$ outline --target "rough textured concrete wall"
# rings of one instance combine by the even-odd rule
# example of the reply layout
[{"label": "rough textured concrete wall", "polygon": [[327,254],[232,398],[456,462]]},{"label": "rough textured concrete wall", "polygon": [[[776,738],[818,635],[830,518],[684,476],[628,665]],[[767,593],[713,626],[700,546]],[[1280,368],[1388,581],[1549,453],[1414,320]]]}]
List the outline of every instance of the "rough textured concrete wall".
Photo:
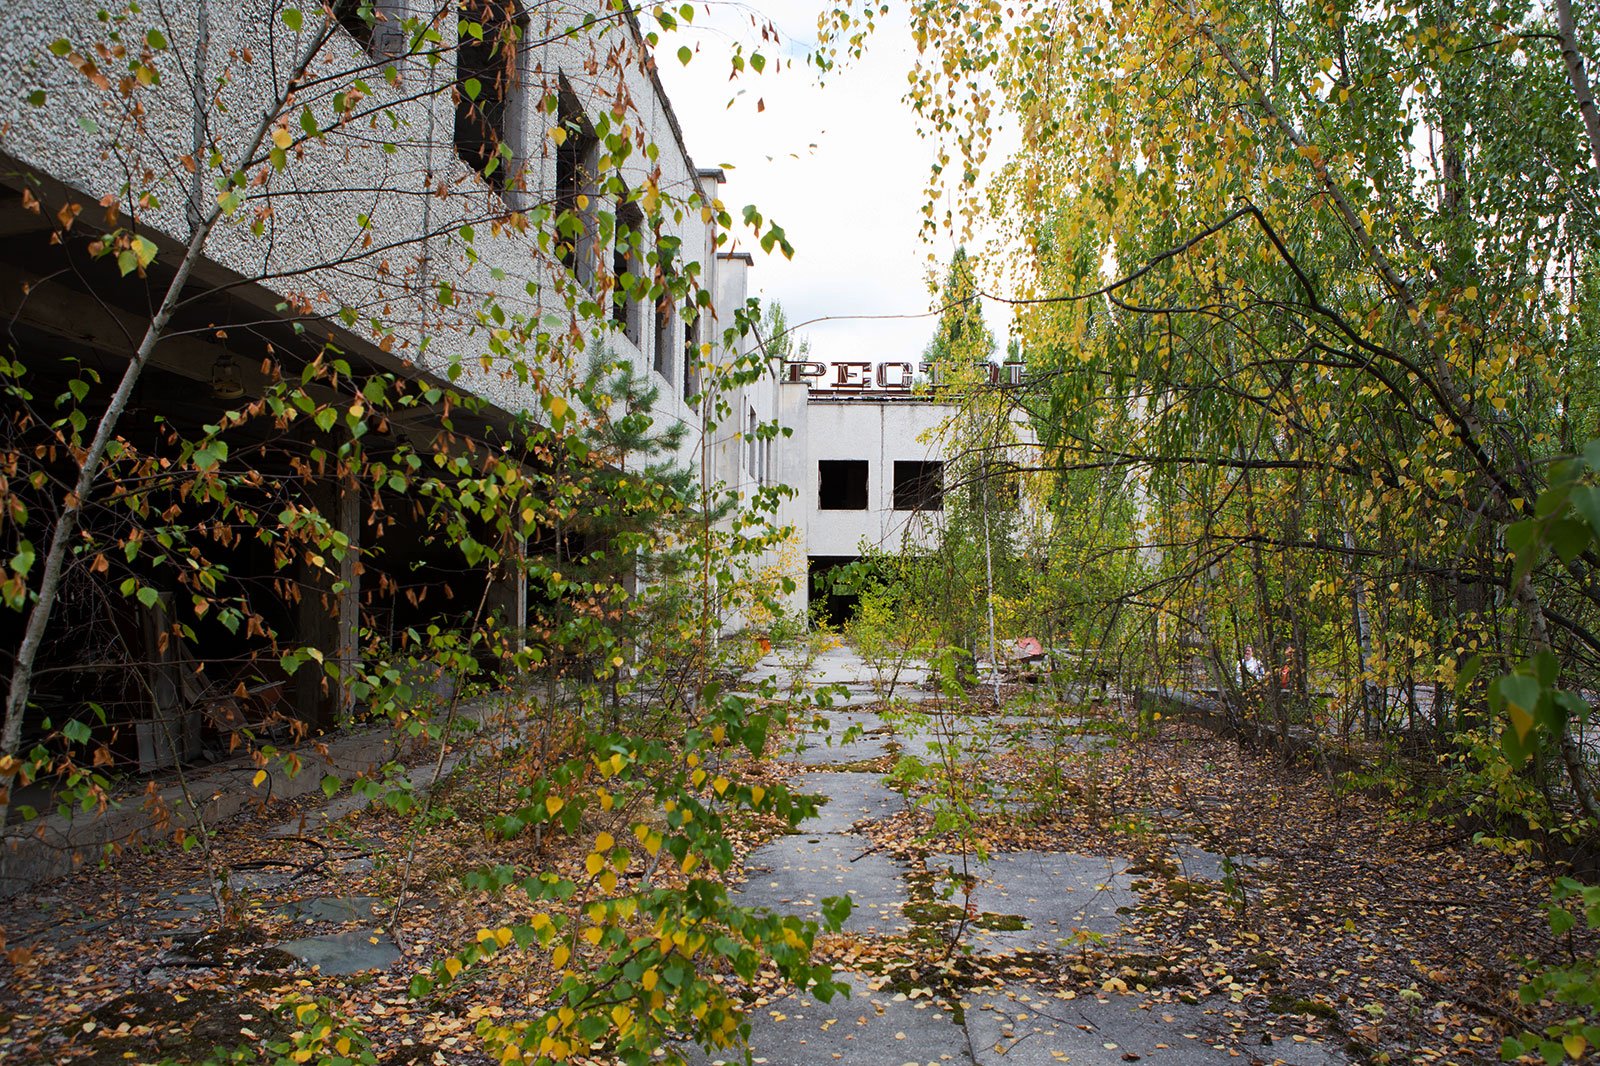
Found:
[{"label": "rough textured concrete wall", "polygon": [[[347,308],[349,339],[383,345],[397,367],[413,364],[442,377],[457,363],[461,385],[511,411],[525,406],[532,392],[503,365],[480,366],[485,341],[474,312],[487,295],[556,337],[574,326],[573,302],[598,295],[575,292],[535,228],[499,225],[507,206],[526,208],[549,202],[555,184],[551,116],[538,106],[546,85],[567,74],[592,113],[609,112],[654,151],[636,151],[621,169],[631,188],[653,181],[667,197],[696,190],[695,174],[632,23],[602,17],[599,30],[565,31],[611,9],[602,3],[541,6],[531,22],[519,68],[522,84],[509,139],[528,168],[528,191],[501,196],[465,165],[453,149],[455,5],[388,0],[395,14],[433,12],[444,51],[438,58],[373,59],[343,30],[335,31],[311,67],[311,81],[282,112],[285,126],[298,139],[301,108],[325,125],[335,120],[334,95],[359,96],[340,126],[293,149],[289,169],[254,188],[237,216],[219,228],[206,249],[206,280],[260,279],[242,291],[266,308],[285,303],[328,316]],[[92,202],[153,174],[154,204],[143,209],[138,223],[170,260],[188,236],[191,204],[205,211],[215,201],[214,173],[204,173],[197,196],[181,158],[195,155],[195,74],[205,87],[205,125],[231,163],[278,96],[307,33],[292,34],[279,17],[285,4],[261,0],[167,4],[134,17],[119,32],[135,50],[149,28],[158,26],[171,48],[156,58],[160,84],[134,93],[144,109],[135,126],[114,87],[100,88],[47,49],[52,40],[65,38],[91,59],[95,42],[113,44],[88,3],[16,0],[0,9],[0,123],[4,153],[20,170],[37,172]],[[666,225],[690,249],[710,249],[710,225],[696,212],[676,212]],[[587,350],[601,346],[649,370],[649,329],[643,350],[612,330],[583,338]],[[113,83],[126,71],[126,59],[106,55],[95,60]],[[691,418],[675,388],[662,391],[669,416]],[[271,208],[259,236],[249,230],[262,208]],[[715,260],[702,259],[705,282],[714,286]],[[457,302],[440,306],[440,283],[448,284]],[[463,225],[475,230],[475,254],[460,236]],[[47,93],[42,108],[25,102],[36,88]]]}]

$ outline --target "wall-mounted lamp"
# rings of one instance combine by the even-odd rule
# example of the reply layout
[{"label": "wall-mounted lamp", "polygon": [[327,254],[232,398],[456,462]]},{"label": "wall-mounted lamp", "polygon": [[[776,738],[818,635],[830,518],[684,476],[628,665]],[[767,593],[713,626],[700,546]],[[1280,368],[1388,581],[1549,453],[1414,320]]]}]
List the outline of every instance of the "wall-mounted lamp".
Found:
[{"label": "wall-mounted lamp", "polygon": [[239,369],[229,352],[225,348],[212,367],[210,383],[213,397],[219,399],[235,399],[244,395],[244,389]]}]

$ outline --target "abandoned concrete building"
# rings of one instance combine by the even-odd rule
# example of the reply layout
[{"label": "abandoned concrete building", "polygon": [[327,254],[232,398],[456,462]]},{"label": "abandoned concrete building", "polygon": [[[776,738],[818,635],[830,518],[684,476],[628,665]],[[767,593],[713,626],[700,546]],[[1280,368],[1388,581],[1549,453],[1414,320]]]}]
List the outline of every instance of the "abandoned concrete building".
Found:
[{"label": "abandoned concrete building", "polygon": [[[744,429],[777,416],[779,384],[773,375],[722,397],[735,413],[702,442],[701,370],[752,350],[756,338],[729,330],[746,301],[751,258],[718,226],[720,170],[696,168],[655,70],[645,31],[630,10],[599,2],[529,5],[517,0],[383,0],[299,9],[271,0],[169,3],[156,15],[97,13],[94,5],[21,0],[0,7],[0,318],[6,362],[27,368],[26,389],[6,393],[8,446],[50,455],[29,504],[47,515],[73,458],[49,450],[50,399],[92,379],[85,407],[106,403],[190,250],[191,270],[117,431],[130,445],[159,456],[172,427],[189,432],[332,351],[357,375],[385,372],[424,387],[443,384],[487,402],[455,425],[488,440],[600,350],[628,363],[657,390],[653,419],[688,427],[680,458],[738,490],[771,477],[771,452],[749,448]],[[38,669],[31,729],[63,707],[94,701],[125,723],[116,740],[117,761],[149,771],[193,754],[223,723],[200,713],[209,695],[239,690],[311,724],[331,724],[352,697],[314,674],[275,679],[256,659],[267,640],[192,617],[192,646],[160,639],[184,604],[165,590],[148,605],[116,593],[116,583],[140,565],[133,552],[102,567],[86,556],[70,564]],[[381,555],[358,555],[372,528],[373,488],[322,477],[304,491],[356,549],[338,566],[283,568],[252,539],[216,549],[235,578],[296,592],[259,597],[271,628],[339,663],[358,655],[358,633],[396,634],[486,596],[514,618],[529,612],[526,578],[467,572],[418,517],[387,515]],[[338,427],[308,427],[287,436],[242,426],[229,461],[270,476],[304,470],[305,455]],[[524,324],[531,361],[505,366],[479,358],[502,314]],[[418,403],[385,427],[395,438],[429,440],[453,414],[436,403]],[[683,297],[656,296],[648,274],[665,270],[669,253],[691,280]],[[22,630],[20,611],[0,614],[0,659],[8,667]],[[198,241],[197,222],[233,194],[243,204]],[[670,203],[650,230],[640,203]],[[558,231],[553,219],[562,208],[581,221]],[[104,252],[114,238],[137,262]],[[104,506],[84,522],[116,521]],[[113,666],[141,663],[131,681]],[[261,153],[247,151],[259,124]]]}]

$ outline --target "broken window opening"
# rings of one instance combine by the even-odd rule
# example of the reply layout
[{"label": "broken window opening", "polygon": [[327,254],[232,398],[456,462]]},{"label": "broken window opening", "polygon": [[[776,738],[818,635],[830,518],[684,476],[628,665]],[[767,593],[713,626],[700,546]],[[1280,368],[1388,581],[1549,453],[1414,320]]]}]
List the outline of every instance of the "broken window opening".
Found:
[{"label": "broken window opening", "polygon": [[943,499],[943,461],[895,461],[893,468],[893,506],[895,510],[920,511],[942,511]]},{"label": "broken window opening", "polygon": [[454,139],[457,153],[465,163],[489,182],[498,173],[501,187],[515,179],[515,115],[516,87],[520,84],[519,49],[528,22],[518,0],[458,0],[460,42],[457,47],[456,112]]},{"label": "broken window opening", "polygon": [[699,391],[701,347],[699,337],[700,333],[698,309],[690,302],[685,304],[682,317],[684,326],[684,346],[683,397],[687,401],[697,395]]},{"label": "broken window opening", "polygon": [[594,279],[593,218],[592,208],[597,182],[598,139],[575,93],[563,86],[557,98],[557,123],[561,133],[556,151],[556,175],[554,204],[556,211],[556,253],[559,260],[584,286],[591,286]]},{"label": "broken window opening", "polygon": [[818,462],[819,510],[866,510],[868,506],[868,462],[864,460],[822,460]]},{"label": "broken window opening", "polygon": [[643,253],[643,214],[637,204],[629,202],[618,202],[612,260],[613,274],[612,318],[622,329],[626,337],[637,345],[643,340],[637,311]]}]

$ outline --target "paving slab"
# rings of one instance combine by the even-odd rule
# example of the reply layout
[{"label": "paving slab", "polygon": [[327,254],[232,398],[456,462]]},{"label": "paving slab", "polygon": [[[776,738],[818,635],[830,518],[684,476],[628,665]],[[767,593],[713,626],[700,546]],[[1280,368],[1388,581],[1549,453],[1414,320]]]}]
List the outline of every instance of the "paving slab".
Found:
[{"label": "paving slab", "polygon": [[1190,842],[1185,834],[1175,834],[1172,838],[1173,854],[1181,877],[1188,880],[1224,881],[1229,873],[1227,867],[1231,866],[1233,875],[1238,878],[1271,865],[1271,860],[1255,856],[1225,856]]},{"label": "paving slab", "polygon": [[846,771],[824,771],[798,775],[788,781],[791,791],[800,794],[827,797],[828,801],[821,806],[816,816],[801,823],[800,831],[815,835],[819,833],[842,833],[861,820],[886,818],[906,807],[903,798],[885,784],[881,774]]},{"label": "paving slab", "polygon": [[1220,999],[1191,1004],[1155,1002],[1143,996],[1080,995],[1068,1001],[1031,985],[1012,985],[995,991],[974,993],[965,998],[965,1020],[978,1066],[1051,1066],[1066,1061],[1081,1066],[1118,1066],[1134,1060],[1162,1064],[1281,1063],[1296,1066],[1338,1066],[1349,1061],[1343,1053],[1313,1039],[1296,1040],[1290,1034],[1263,1044],[1263,1033],[1235,1034],[1230,1004]]},{"label": "paving slab", "polygon": [[289,902],[278,908],[278,913],[304,922],[352,922],[372,919],[378,901],[376,897],[366,896],[350,896],[346,897],[313,897]]},{"label": "paving slab", "polygon": [[[753,1061],[782,1066],[975,1066],[965,1031],[946,1008],[929,998],[912,998],[887,990],[873,991],[864,975],[841,973],[836,976],[851,987],[851,995],[824,1005],[807,996],[792,995],[751,1013]],[[709,1056],[695,1048],[685,1055],[692,1066],[743,1063],[743,1058],[735,1055]]]},{"label": "paving slab", "polygon": [[959,854],[929,854],[925,866],[937,876],[952,866],[959,874],[965,869],[978,879],[970,901],[980,913],[1020,916],[1027,925],[1021,929],[969,928],[963,942],[977,953],[988,954],[1019,950],[1050,951],[1069,945],[1077,929],[1105,936],[1117,934],[1126,922],[1126,913],[1140,902],[1126,860],[1114,857],[1077,855],[1069,852],[992,852],[986,864],[970,859],[964,868]]},{"label": "paving slab", "polygon": [[745,863],[747,882],[734,892],[740,905],[766,907],[778,913],[790,914],[821,921],[821,899],[849,894],[855,907],[843,927],[848,932],[892,935],[910,929],[902,910],[907,901],[906,866],[883,854],[871,851],[872,843],[864,837],[842,833],[782,836],[748,854]]},{"label": "paving slab", "polygon": [[401,954],[388,934],[363,930],[355,930],[332,935],[305,938],[283,942],[276,946],[308,965],[317,966],[324,975],[345,975],[379,969],[387,969],[400,960]]},{"label": "paving slab", "polygon": [[[874,759],[890,753],[891,730],[881,716],[873,712],[834,709],[818,713],[807,728],[786,744],[780,755],[783,759],[803,765],[841,765]],[[823,728],[816,725],[817,721],[824,722]]]}]

